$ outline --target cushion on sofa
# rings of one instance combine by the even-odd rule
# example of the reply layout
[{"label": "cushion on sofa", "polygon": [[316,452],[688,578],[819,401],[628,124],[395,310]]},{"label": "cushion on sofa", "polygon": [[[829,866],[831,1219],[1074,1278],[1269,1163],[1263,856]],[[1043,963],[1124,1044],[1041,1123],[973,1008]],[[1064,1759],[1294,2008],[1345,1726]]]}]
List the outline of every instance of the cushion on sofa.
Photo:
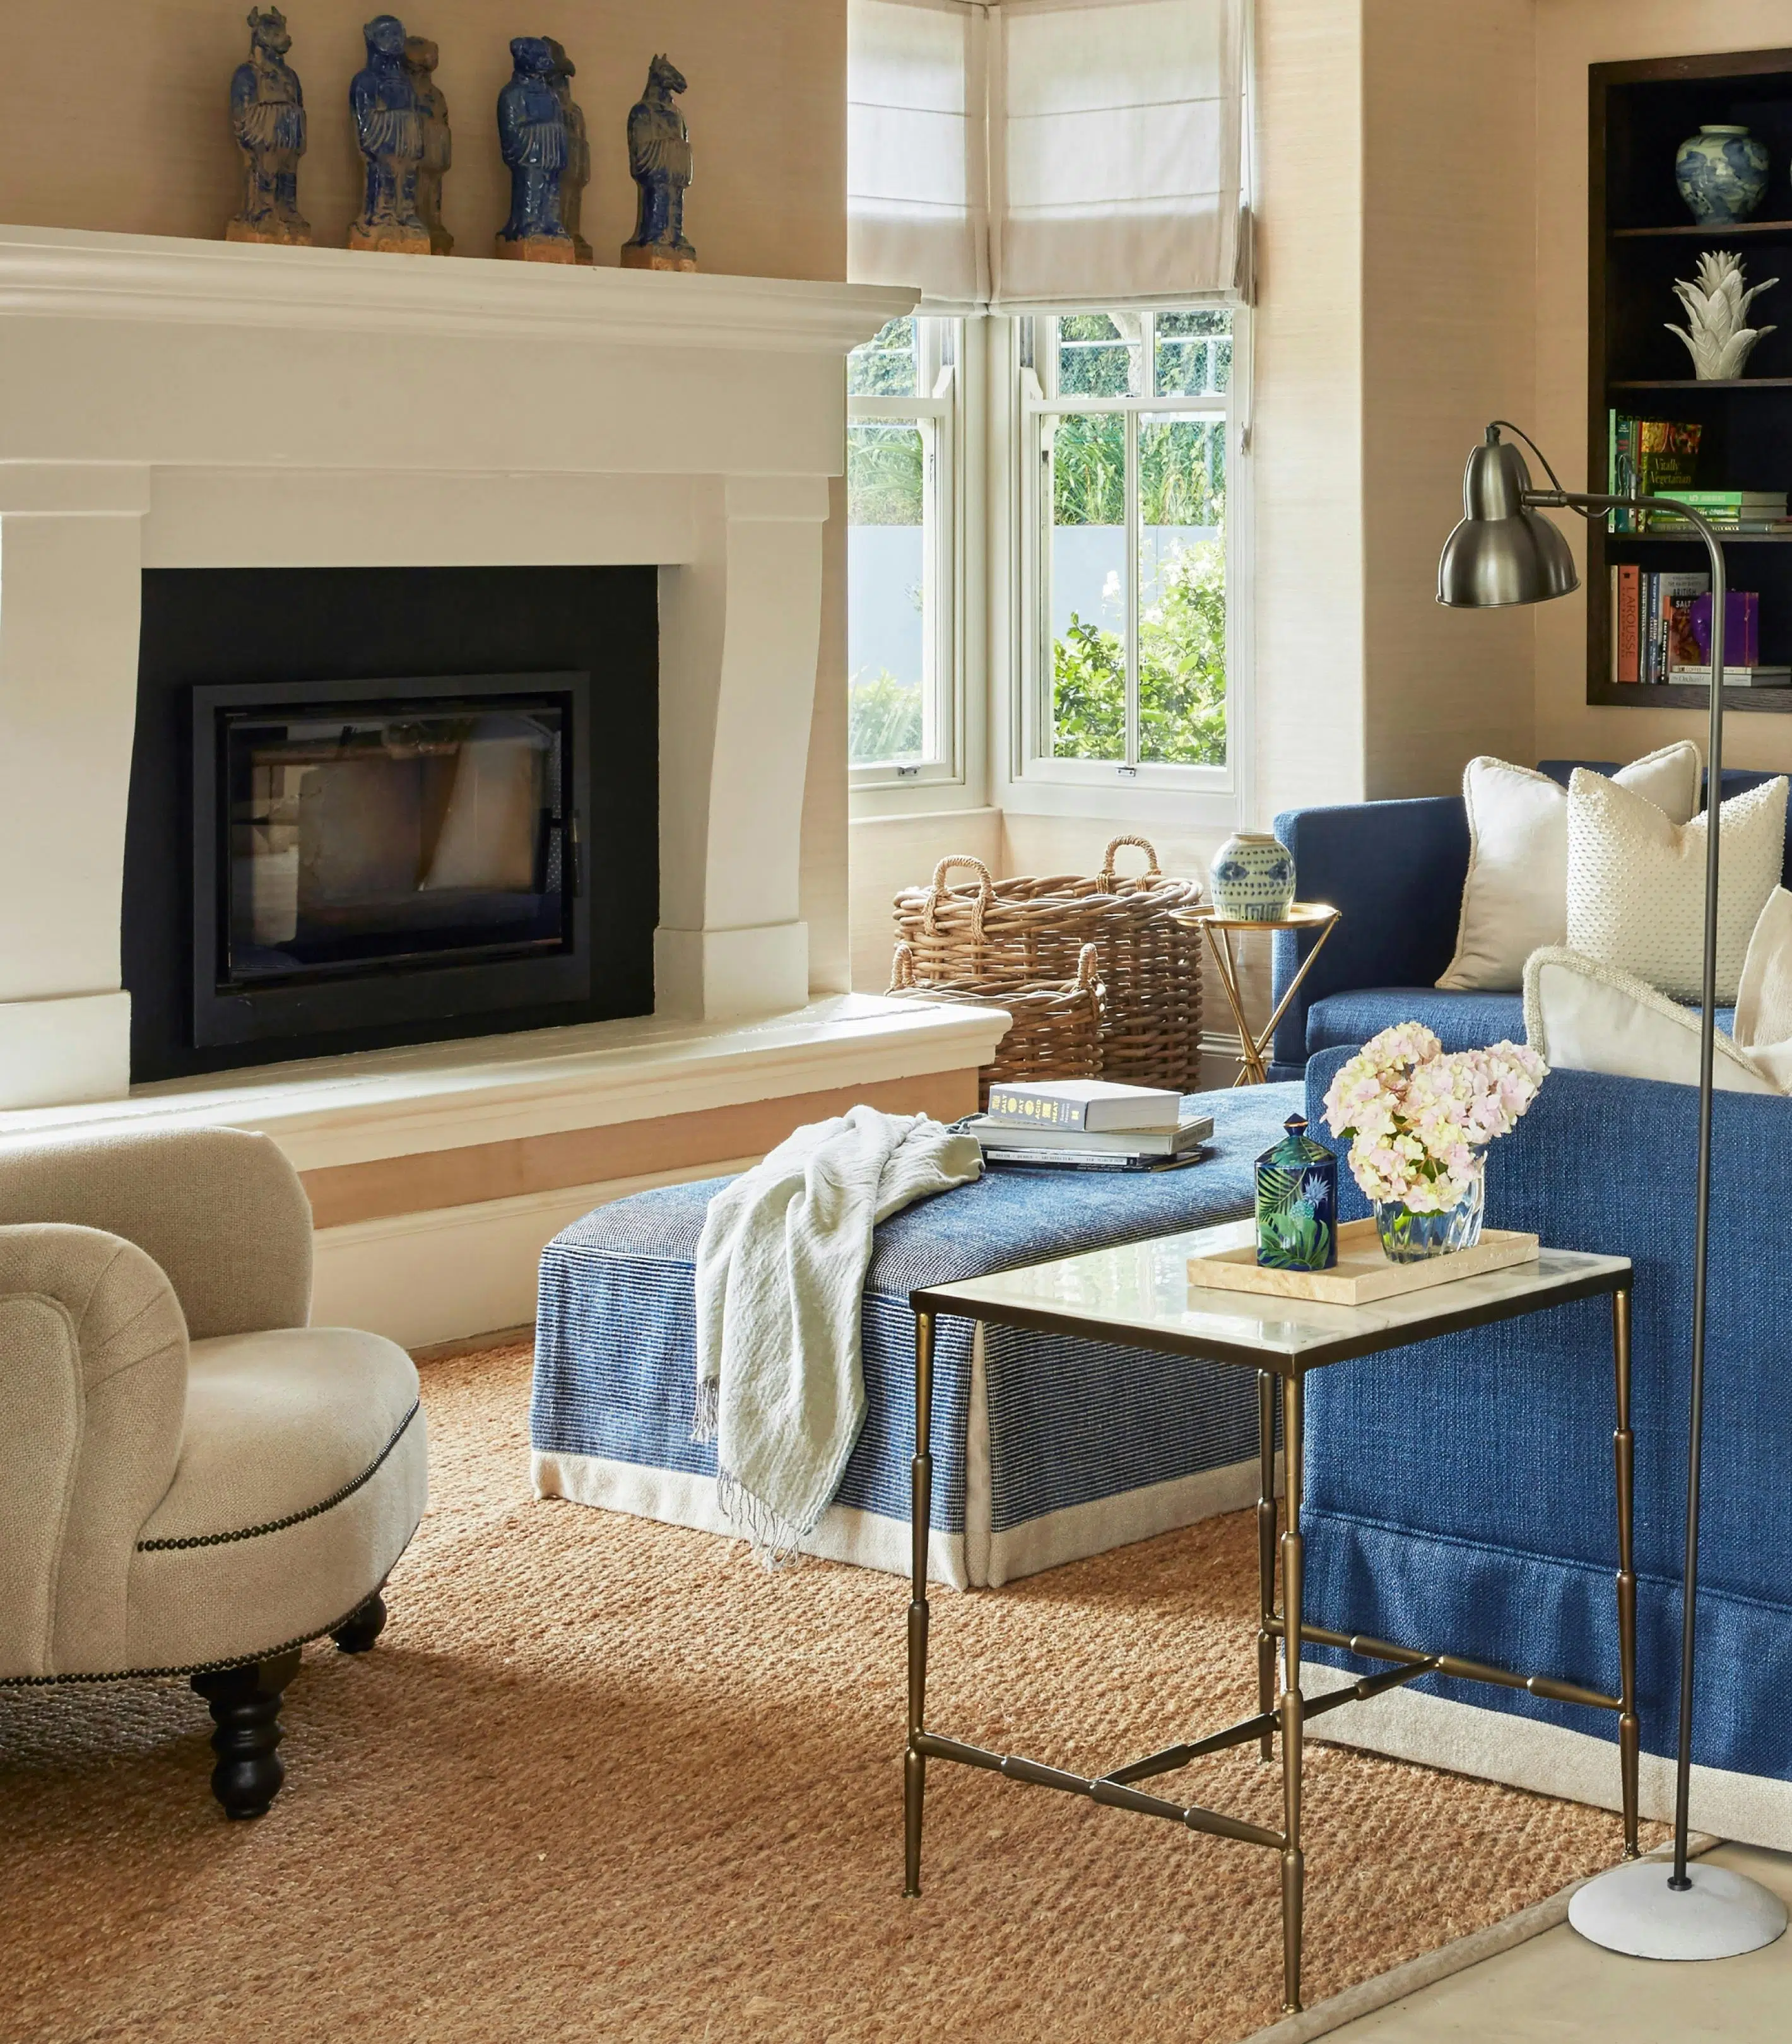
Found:
[{"label": "cushion on sofa", "polygon": [[1420,986],[1347,989],[1317,1001],[1308,1009],[1306,1049],[1308,1055],[1335,1047],[1359,1047],[1383,1029],[1402,1021],[1417,1020],[1434,1032],[1446,1052],[1475,1048],[1504,1040],[1523,1040],[1524,1004],[1521,992],[1459,992]]},{"label": "cushion on sofa", "polygon": [[[1517,989],[1528,955],[1540,947],[1563,943],[1566,935],[1569,855],[1568,797],[1555,778],[1485,755],[1468,762],[1462,788],[1471,836],[1470,863],[1462,894],[1456,955],[1436,983],[1441,989]],[[1615,782],[1655,805],[1675,824],[1686,824],[1698,807],[1702,768],[1698,747],[1682,740],[1617,770]]]},{"label": "cushion on sofa", "polygon": [[[1601,777],[1576,769],[1571,782],[1568,809],[1569,865],[1566,942],[1570,948],[1685,1001],[1699,998],[1702,984],[1708,810],[1682,828],[1647,799]],[[1717,915],[1717,993],[1726,1005],[1735,1001],[1750,936],[1778,881],[1785,843],[1787,783],[1782,776],[1721,804],[1721,873]]]},{"label": "cushion on sofa", "polygon": [[[1552,1067],[1695,1085],[1698,1083],[1702,1033],[1700,1010],[1675,1001],[1636,978],[1559,947],[1536,951],[1526,965],[1524,1000],[1526,1039]],[[1715,1036],[1713,1082],[1718,1089],[1773,1095],[1784,1089],[1720,1028]]]}]

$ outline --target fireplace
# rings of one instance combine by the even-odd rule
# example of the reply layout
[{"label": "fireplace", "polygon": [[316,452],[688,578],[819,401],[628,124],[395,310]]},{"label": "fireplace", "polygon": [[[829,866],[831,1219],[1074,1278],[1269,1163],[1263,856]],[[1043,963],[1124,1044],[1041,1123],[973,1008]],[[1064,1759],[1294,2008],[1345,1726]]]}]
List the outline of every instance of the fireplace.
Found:
[{"label": "fireplace", "polygon": [[589,676],[579,674],[195,687],[193,694],[193,1034],[195,1047],[312,1035],[318,1030],[433,1020],[589,996],[590,980],[588,900],[580,874],[580,820],[590,801],[583,736],[589,717]]},{"label": "fireplace", "polygon": [[656,605],[651,570],[560,569],[155,571],[144,574],[137,732],[125,861],[124,951],[133,1008],[133,1077],[140,1080],[303,1056],[652,1012],[656,823]]}]

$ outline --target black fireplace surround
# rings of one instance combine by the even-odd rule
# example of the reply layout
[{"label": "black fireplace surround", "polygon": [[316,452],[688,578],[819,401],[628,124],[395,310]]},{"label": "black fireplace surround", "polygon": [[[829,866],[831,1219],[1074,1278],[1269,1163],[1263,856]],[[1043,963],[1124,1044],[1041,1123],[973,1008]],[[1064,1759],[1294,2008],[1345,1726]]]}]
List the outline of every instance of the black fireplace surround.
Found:
[{"label": "black fireplace surround", "polygon": [[142,1081],[281,1059],[652,1012],[657,843],[656,574],[648,569],[146,571],[124,897],[124,981],[133,997],[133,1079]]}]

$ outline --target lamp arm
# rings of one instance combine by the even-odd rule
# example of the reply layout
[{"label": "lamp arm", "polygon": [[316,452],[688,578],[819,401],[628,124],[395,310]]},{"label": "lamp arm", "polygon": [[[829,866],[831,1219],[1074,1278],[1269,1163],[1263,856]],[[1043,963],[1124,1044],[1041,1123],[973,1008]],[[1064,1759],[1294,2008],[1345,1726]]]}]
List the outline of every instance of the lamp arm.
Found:
[{"label": "lamp arm", "polygon": [[1705,545],[1711,569],[1710,698],[1708,749],[1707,836],[1702,968],[1698,1154],[1686,1511],[1673,1871],[1669,1886],[1682,1892],[1691,1885],[1687,1868],[1710,1190],[1721,829],[1722,734],[1727,586],[1721,543],[1709,522],[1694,507],[1667,497],[1632,498],[1567,492],[1559,487],[1552,491],[1525,491],[1522,500],[1528,506],[1573,508],[1590,514],[1615,509],[1673,509],[1697,531]]}]

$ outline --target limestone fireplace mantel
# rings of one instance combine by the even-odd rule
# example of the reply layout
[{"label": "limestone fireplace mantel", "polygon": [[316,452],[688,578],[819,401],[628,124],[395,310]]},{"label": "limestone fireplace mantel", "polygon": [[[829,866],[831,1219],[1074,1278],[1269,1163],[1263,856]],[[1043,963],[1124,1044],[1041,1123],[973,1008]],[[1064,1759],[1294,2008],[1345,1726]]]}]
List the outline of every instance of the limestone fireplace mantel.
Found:
[{"label": "limestone fireplace mantel", "polygon": [[145,567],[652,564],[661,569],[660,921],[655,952],[657,1012],[710,1021],[801,1009],[809,997],[807,935],[798,910],[800,820],[817,661],[828,482],[844,463],[844,352],[913,304],[904,290],[756,279],[373,256],[38,229],[0,228],[0,1110],[120,1097],[129,1088],[128,998],[120,987],[119,910],[137,662],[140,572]]}]

